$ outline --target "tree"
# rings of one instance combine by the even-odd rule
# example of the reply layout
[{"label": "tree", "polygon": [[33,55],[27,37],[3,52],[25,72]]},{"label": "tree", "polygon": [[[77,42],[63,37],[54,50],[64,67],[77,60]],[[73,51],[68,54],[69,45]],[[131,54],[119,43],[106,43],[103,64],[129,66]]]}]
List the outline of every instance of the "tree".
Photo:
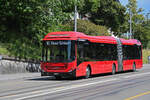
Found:
[{"label": "tree", "polygon": [[[88,20],[82,20],[78,19],[77,23],[78,25],[77,26],[78,32],[82,32],[88,35],[101,36],[105,36],[103,35],[107,36],[111,34],[108,34],[108,30],[107,27],[98,25],[96,25]],[[73,26],[74,22],[72,21],[70,22],[68,22],[68,23],[64,25],[64,27],[65,25],[64,30],[69,29],[66,31],[73,31],[74,27]]]},{"label": "tree", "polygon": [[[129,3],[127,5],[128,12],[127,13],[127,19],[128,19],[130,18],[129,17],[130,12],[132,15],[132,30],[133,38],[140,40],[142,43],[144,48],[146,48],[149,40],[150,40],[150,33],[149,35],[150,31],[149,32],[150,28],[150,24],[147,24],[146,20],[145,19],[143,13],[142,15],[143,10],[142,8],[138,8],[137,4],[137,0],[129,0]],[[129,30],[129,25],[128,20],[126,21],[126,24],[123,25],[128,26],[126,29],[127,29],[126,32]]]},{"label": "tree", "polygon": [[143,46],[143,48],[149,48],[149,44],[147,43],[150,43],[150,24],[146,25],[148,24],[145,25],[144,22],[142,25],[138,25],[136,28],[135,34],[136,32],[135,37],[135,38],[140,40],[142,42]]},{"label": "tree", "polygon": [[10,41],[9,49],[11,53],[17,56],[32,56],[31,53],[36,57],[35,55],[41,56],[40,55],[40,50],[41,40],[44,36],[46,34],[49,32],[54,31],[58,31],[60,30],[59,25],[70,18],[69,14],[62,11],[64,9],[62,8],[61,7],[62,4],[61,4],[60,0],[24,0],[26,1],[20,0],[21,1],[15,0],[1,0],[0,3],[0,35],[1,39],[0,42],[5,42],[9,43]]},{"label": "tree", "polygon": [[[69,15],[70,14],[67,14],[62,11],[61,4],[60,0],[27,0],[23,1],[13,0],[1,0],[0,3],[0,23],[1,21],[0,27],[4,27],[2,31],[10,30],[14,32],[11,33],[18,33],[24,35],[22,36],[30,37],[34,36],[37,34],[48,32],[50,29],[50,27],[52,27],[55,25],[59,24],[68,19]],[[10,33],[9,34],[10,36]]]},{"label": "tree", "polygon": [[125,11],[126,11],[125,7],[121,5],[118,1],[119,0],[60,0],[62,4],[63,12],[70,13],[72,13],[74,11],[74,7],[76,4],[78,8],[78,12],[81,16],[82,17],[86,16],[84,15],[88,15],[90,16],[89,20],[98,25],[106,26],[112,29],[112,31],[113,31],[117,33],[119,32],[120,28],[120,27],[125,21]]},{"label": "tree", "polygon": [[132,29],[133,37],[138,38],[139,38],[139,33],[137,33],[138,28],[137,30],[137,28],[141,27],[142,24],[144,20],[144,16],[140,13],[144,10],[141,8],[138,9],[137,4],[137,0],[129,0],[129,2],[127,6],[128,11],[127,16],[128,14],[128,20],[131,13],[132,19]]},{"label": "tree", "polygon": [[91,17],[90,18],[91,21],[98,25],[104,25],[112,29],[112,31],[116,32],[117,33],[119,32],[120,28],[120,27],[125,21],[125,12],[126,10],[124,6],[123,6],[118,2],[115,1],[117,0],[86,0],[83,11],[84,14],[88,13]]},{"label": "tree", "polygon": [[[78,12],[83,16],[87,14],[90,15],[90,21],[94,22],[97,25],[91,24],[92,26],[96,27],[96,31],[92,29],[94,29],[95,28],[90,28],[88,32],[92,32],[97,33],[101,32],[99,30],[103,31],[104,34],[107,29],[106,26],[107,27],[111,28],[113,31],[118,32],[120,26],[124,21],[124,12],[125,10],[123,6],[115,0],[1,0],[0,3],[0,35],[1,39],[0,42],[5,42],[10,43],[9,48],[10,52],[17,56],[26,56],[30,57],[32,53],[34,58],[36,55],[40,56],[40,51],[41,39],[49,32],[56,31],[60,31],[64,30],[64,25],[66,22],[71,20],[70,16],[72,15],[73,16],[74,11],[74,7],[76,4],[78,8]],[[85,26],[80,23],[82,26],[86,27],[86,24]],[[99,27],[98,25],[102,25],[102,26]],[[83,31],[82,29],[81,32]]]}]

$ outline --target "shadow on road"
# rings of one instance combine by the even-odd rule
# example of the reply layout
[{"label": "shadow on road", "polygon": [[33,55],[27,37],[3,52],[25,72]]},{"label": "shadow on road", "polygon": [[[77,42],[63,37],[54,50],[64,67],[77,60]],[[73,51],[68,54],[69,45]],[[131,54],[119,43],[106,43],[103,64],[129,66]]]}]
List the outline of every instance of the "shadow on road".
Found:
[{"label": "shadow on road", "polygon": [[[112,76],[110,75],[114,76],[110,73],[103,73],[105,74],[100,74],[92,75],[91,79],[92,78],[101,77],[108,76]],[[134,72],[130,70],[130,71],[117,72],[116,75],[128,73],[134,73]],[[138,72],[137,70],[136,72]]]},{"label": "shadow on road", "polygon": [[[71,81],[80,80],[84,79],[84,77],[80,77],[73,79],[69,78],[65,78],[57,79],[55,77],[51,76],[45,76],[47,77],[43,77],[33,78],[27,79],[25,80],[36,81]],[[109,73],[105,73],[107,74],[101,74],[93,75],[89,78],[103,77],[106,76],[110,76],[113,74]],[[123,72],[118,72],[115,74],[122,74],[129,73],[133,73],[133,71],[125,71]],[[138,72],[137,70],[136,72]]]},{"label": "shadow on road", "polygon": [[55,80],[55,78],[53,77],[48,76],[50,77],[43,77],[33,78],[27,79],[25,80],[36,81],[46,81]]},{"label": "shadow on road", "polygon": [[41,77],[28,79],[25,80],[32,81],[72,81],[84,79],[83,77],[75,78],[76,79],[66,78],[56,79],[56,78],[52,76],[47,76],[49,77]]}]

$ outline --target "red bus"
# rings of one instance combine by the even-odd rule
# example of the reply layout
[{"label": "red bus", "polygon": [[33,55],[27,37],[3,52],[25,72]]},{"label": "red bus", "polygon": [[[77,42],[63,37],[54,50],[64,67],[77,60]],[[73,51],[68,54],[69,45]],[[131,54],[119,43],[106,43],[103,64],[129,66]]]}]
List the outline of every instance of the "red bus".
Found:
[{"label": "red bus", "polygon": [[41,76],[55,76],[56,78],[67,77],[78,77],[83,76],[86,78],[90,77],[92,75],[106,73],[110,73],[114,74],[118,72],[130,70],[136,71],[134,70],[142,68],[142,50],[140,41],[133,39],[126,40],[126,39],[112,37],[110,36],[89,36],[79,32],[53,32],[46,35],[43,40],[42,58],[41,67]]}]

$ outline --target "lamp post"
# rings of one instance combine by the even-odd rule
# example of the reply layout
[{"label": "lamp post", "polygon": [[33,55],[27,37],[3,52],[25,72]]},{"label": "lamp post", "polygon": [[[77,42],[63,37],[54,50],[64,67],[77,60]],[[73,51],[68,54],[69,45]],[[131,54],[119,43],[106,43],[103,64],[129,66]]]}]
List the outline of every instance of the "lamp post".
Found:
[{"label": "lamp post", "polygon": [[131,40],[132,34],[132,14],[131,9],[129,9],[130,19],[130,36],[129,36]]},{"label": "lamp post", "polygon": [[77,2],[75,3],[74,16],[74,31],[77,32]]},{"label": "lamp post", "polygon": [[148,21],[149,15],[150,13],[148,13],[146,15],[147,19],[147,23],[148,25]]}]

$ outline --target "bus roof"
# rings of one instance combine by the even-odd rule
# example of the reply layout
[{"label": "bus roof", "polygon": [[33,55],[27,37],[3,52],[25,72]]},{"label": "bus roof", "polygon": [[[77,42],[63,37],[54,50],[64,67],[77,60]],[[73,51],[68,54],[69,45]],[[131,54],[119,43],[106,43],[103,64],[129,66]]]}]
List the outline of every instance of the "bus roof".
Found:
[{"label": "bus roof", "polygon": [[139,40],[133,39],[129,39],[129,40],[121,38],[122,39],[120,39],[123,45],[136,45],[134,44],[138,45],[141,45],[141,42]]},{"label": "bus roof", "polygon": [[[117,44],[116,38],[111,36],[90,36],[80,32],[64,31],[66,32],[53,32],[49,33],[44,37],[43,41],[48,40],[82,40],[80,41],[86,40],[91,41],[89,42],[104,43]],[[120,38],[122,39],[120,39],[123,45],[135,45],[133,44],[141,45],[140,41],[133,39],[128,40],[124,39]]]}]

